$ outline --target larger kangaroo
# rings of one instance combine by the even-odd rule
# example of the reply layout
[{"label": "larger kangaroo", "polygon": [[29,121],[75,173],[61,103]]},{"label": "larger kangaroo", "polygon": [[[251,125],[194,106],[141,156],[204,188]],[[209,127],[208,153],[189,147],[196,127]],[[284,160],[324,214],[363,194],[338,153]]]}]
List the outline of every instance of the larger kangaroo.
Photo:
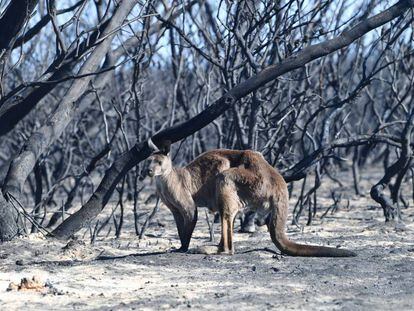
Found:
[{"label": "larger kangaroo", "polygon": [[271,166],[267,162],[260,153],[248,150],[244,151],[219,149],[203,153],[193,161],[183,168],[173,167],[170,156],[164,152],[155,153],[151,156],[148,173],[151,177],[155,176],[157,192],[163,202],[173,212],[182,246],[178,251],[187,251],[197,219],[197,207],[203,206],[208,208],[212,211],[219,211],[221,217],[222,233],[219,249],[222,253],[234,254],[233,237],[233,227],[234,219],[238,211],[248,206],[262,213],[270,213],[270,221],[267,225],[273,242],[283,254],[294,256],[333,257],[344,257],[355,256],[356,254],[348,250],[317,246],[299,244],[289,240],[285,233],[288,209],[288,195],[287,186],[282,176]]}]

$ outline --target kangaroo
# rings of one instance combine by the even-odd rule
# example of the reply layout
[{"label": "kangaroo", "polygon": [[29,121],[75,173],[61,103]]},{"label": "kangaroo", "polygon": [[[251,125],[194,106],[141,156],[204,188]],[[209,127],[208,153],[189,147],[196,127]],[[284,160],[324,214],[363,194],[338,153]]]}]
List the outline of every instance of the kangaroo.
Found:
[{"label": "kangaroo", "polygon": [[237,165],[240,163],[242,152],[234,150],[222,150],[215,150],[204,153],[186,166],[181,168],[173,167],[171,159],[167,150],[154,153],[149,159],[149,164],[147,172],[148,176],[155,177],[156,187],[156,191],[161,200],[170,210],[174,217],[181,243],[181,247],[176,251],[181,252],[186,252],[188,248],[193,231],[197,221],[197,207],[206,207],[213,212],[218,212],[214,199],[215,197],[216,182],[215,178],[217,174]]},{"label": "kangaroo", "polygon": [[333,257],[345,257],[356,256],[355,253],[347,250],[320,246],[306,245],[299,244],[289,240],[285,232],[288,209],[288,193],[287,186],[283,178],[264,158],[260,153],[248,150],[233,150],[219,149],[203,153],[186,166],[181,168],[173,167],[170,156],[166,151],[154,153],[150,158],[148,173],[149,177],[155,177],[157,192],[163,202],[172,212],[176,223],[182,247],[177,251],[187,251],[194,228],[197,221],[197,207],[203,206],[213,211],[219,211],[221,218],[221,238],[219,246],[219,253],[234,254],[233,237],[233,225],[236,214],[247,207],[257,211],[261,214],[270,214],[269,221],[267,225],[273,242],[282,253],[292,256]]}]

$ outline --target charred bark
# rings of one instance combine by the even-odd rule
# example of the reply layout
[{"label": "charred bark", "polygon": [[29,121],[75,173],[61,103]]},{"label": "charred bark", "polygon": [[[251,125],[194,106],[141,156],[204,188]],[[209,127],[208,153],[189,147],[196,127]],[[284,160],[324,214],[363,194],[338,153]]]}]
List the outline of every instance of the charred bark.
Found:
[{"label": "charred bark", "polygon": [[[79,75],[86,75],[74,81],[55,111],[48,121],[27,140],[19,155],[12,161],[3,186],[2,191],[5,199],[10,201],[13,197],[19,199],[25,182],[35,165],[37,160],[40,156],[62,133],[74,115],[77,101],[86,90],[93,76],[88,74],[95,72],[99,67],[102,60],[109,49],[115,31],[122,23],[137,2],[130,0],[121,2],[119,5],[104,31],[101,38],[105,38],[95,49],[84,63],[79,71]],[[15,228],[10,228],[1,232],[0,239],[5,240],[9,239],[15,235]],[[4,206],[4,215],[11,212],[11,207]],[[6,219],[11,219],[12,215],[7,215]]]},{"label": "charred bark", "polygon": [[[394,219],[399,220],[400,213],[398,204],[397,203],[399,189],[401,185],[401,181],[408,169],[411,161],[412,154],[411,137],[414,126],[413,120],[414,116],[414,108],[407,119],[406,124],[402,133],[402,146],[401,153],[397,161],[386,169],[384,175],[379,182],[372,187],[370,193],[372,199],[379,203],[383,210],[385,221],[387,222]],[[383,192],[388,185],[391,189],[391,198],[387,197]],[[393,186],[390,185],[391,181],[394,176],[398,176],[396,182]]]},{"label": "charred bark", "polygon": [[12,48],[17,37],[24,25],[30,17],[31,14],[38,2],[38,0],[17,0],[15,1],[10,1],[10,2],[3,15],[0,20],[0,66],[4,64],[5,57]]}]

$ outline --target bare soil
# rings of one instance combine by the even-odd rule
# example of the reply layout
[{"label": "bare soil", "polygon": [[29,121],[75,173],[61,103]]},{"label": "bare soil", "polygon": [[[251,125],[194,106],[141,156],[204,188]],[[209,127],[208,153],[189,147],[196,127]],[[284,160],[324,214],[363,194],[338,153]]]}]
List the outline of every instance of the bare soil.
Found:
[{"label": "bare soil", "polygon": [[[300,258],[275,255],[276,250],[265,227],[261,227],[253,234],[235,233],[236,254],[232,256],[169,253],[170,248],[180,246],[171,212],[163,206],[140,242],[134,233],[132,207],[126,207],[125,228],[120,238],[115,240],[112,231],[108,237],[99,237],[94,244],[90,245],[88,229],[80,233],[78,241],[66,242],[47,239],[38,234],[28,236],[0,245],[0,310],[113,310],[198,309],[265,310],[269,309],[292,310],[414,310],[414,209],[411,198],[411,206],[403,211],[403,224],[384,224],[381,211],[368,196],[369,182],[363,187],[365,196],[357,196],[348,188],[340,188],[336,184],[327,182],[318,193],[320,209],[312,225],[301,227],[288,225],[288,234],[291,239],[305,243],[347,248],[357,251],[358,256],[354,258]],[[192,248],[210,244],[208,229],[202,208],[199,213],[199,219],[191,244]],[[14,290],[6,291],[11,283],[20,283],[22,278],[32,279],[33,275],[52,289],[46,291]],[[343,199],[337,212],[320,219],[320,215],[333,203],[329,193],[333,189],[344,192]],[[105,214],[109,215],[113,206],[107,206]],[[150,211],[154,205],[148,205],[141,208]],[[216,239],[219,239],[219,226],[216,227]],[[295,201],[295,194],[290,202],[293,207]]]}]

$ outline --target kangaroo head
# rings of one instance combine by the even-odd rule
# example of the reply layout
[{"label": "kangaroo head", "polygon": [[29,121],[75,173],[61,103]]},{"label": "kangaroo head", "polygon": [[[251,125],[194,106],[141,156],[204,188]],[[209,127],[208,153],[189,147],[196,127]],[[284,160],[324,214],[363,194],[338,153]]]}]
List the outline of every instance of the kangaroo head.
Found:
[{"label": "kangaroo head", "polygon": [[172,169],[172,162],[170,156],[162,153],[156,153],[149,157],[148,176],[153,177],[155,176],[166,175],[170,173]]}]

